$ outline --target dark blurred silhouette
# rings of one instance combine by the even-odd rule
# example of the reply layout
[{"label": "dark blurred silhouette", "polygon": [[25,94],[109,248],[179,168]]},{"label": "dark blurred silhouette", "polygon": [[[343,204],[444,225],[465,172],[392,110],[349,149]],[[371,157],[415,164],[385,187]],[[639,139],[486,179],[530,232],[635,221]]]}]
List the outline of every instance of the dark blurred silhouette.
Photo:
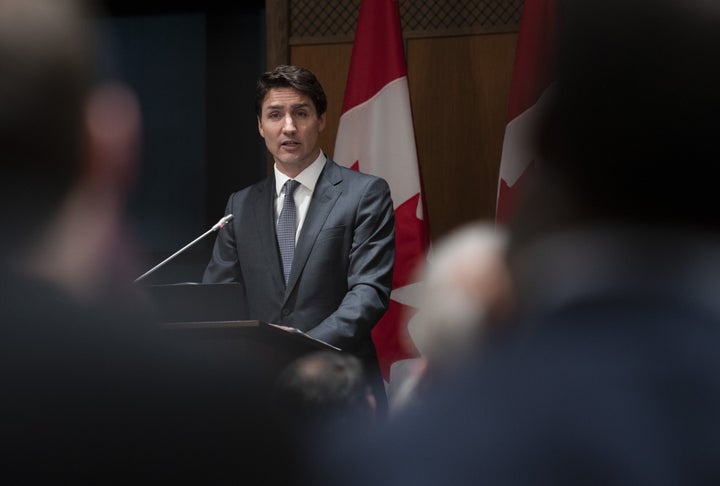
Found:
[{"label": "dark blurred silhouette", "polygon": [[329,351],[314,351],[296,359],[285,368],[276,379],[272,401],[274,445],[289,452],[287,457],[294,458],[295,462],[282,459],[286,476],[291,477],[299,484],[325,484],[325,478],[313,478],[314,468],[324,454],[326,444],[347,441],[356,427],[365,430],[376,427],[376,400],[361,359],[349,353]]},{"label": "dark blurred silhouette", "polygon": [[78,15],[77,5],[72,2],[21,2],[3,0],[0,18],[0,60],[3,75],[0,81],[0,148],[2,160],[0,223],[4,231],[0,245],[2,264],[24,274],[31,274],[62,287],[79,300],[89,300],[133,270],[125,247],[122,215],[127,192],[135,174],[140,116],[137,100],[130,90],[119,84],[95,85],[96,67],[93,62],[95,41],[91,31]]},{"label": "dark blurred silhouette", "polygon": [[279,424],[297,434],[300,439],[320,428],[335,428],[354,423],[373,425],[375,420],[375,398],[366,378],[362,362],[356,356],[345,353],[330,351],[319,351],[300,357],[287,366],[277,379],[273,403]]},{"label": "dark blurred silhouette", "polygon": [[714,1],[583,0],[561,2],[557,83],[537,136],[541,155],[534,180],[511,227],[508,259],[517,299],[518,333],[483,353],[467,373],[436,396],[426,411],[404,417],[382,434],[358,440],[357,447],[338,447],[320,474],[345,484],[514,484],[691,485],[720,483],[720,298],[720,240],[716,182],[709,174],[718,159],[717,115],[720,110],[720,10]]},{"label": "dark blurred silhouette", "polygon": [[[136,271],[126,244],[123,217],[125,196],[134,177],[140,113],[135,95],[126,87],[116,84],[95,84],[95,39],[81,3],[68,0],[0,0],[0,226],[2,230],[0,270],[0,390],[0,477],[12,484],[39,482],[109,483],[141,478],[159,482],[180,478],[212,483],[229,477],[250,483],[261,475],[263,484],[287,483],[282,469],[264,470],[262,460],[267,454],[265,401],[255,394],[255,377],[243,357],[216,356],[190,343],[173,340],[145,315],[130,286]],[[282,447],[273,447],[273,452],[282,455]]]},{"label": "dark blurred silhouette", "polygon": [[408,331],[421,356],[404,364],[408,370],[405,374],[392,376],[389,392],[391,416],[396,416],[408,408],[421,405],[428,394],[432,394],[436,384],[457,373],[497,334],[504,333],[512,308],[512,292],[505,254],[507,239],[505,231],[489,222],[476,222],[459,227],[436,242],[427,261],[417,269],[422,287],[421,303],[417,313],[409,320]]}]

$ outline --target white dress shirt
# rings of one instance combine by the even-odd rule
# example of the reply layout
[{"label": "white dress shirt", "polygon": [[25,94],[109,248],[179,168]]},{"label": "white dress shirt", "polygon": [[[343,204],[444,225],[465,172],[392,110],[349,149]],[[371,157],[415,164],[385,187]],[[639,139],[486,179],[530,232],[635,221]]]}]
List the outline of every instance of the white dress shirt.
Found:
[{"label": "white dress shirt", "polygon": [[[296,243],[306,217],[311,199],[317,182],[326,162],[326,157],[321,150],[318,158],[309,166],[293,179],[301,184],[294,191],[294,197],[297,213],[297,225],[295,239]],[[285,195],[284,186],[289,177],[278,170],[275,164],[274,169],[276,185],[275,212],[275,223],[277,224]]]}]

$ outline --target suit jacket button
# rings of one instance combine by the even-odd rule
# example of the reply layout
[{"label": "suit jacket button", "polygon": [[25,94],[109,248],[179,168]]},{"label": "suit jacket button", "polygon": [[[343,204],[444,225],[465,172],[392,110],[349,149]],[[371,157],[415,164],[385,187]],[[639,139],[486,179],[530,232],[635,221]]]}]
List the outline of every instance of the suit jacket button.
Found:
[{"label": "suit jacket button", "polygon": [[290,310],[286,308],[283,308],[282,311],[282,315],[284,316],[288,316],[290,314]]}]

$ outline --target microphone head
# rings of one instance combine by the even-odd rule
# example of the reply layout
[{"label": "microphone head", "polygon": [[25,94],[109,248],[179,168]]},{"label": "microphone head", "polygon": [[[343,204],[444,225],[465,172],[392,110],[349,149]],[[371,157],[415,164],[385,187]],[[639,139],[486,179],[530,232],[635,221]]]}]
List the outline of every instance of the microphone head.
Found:
[{"label": "microphone head", "polygon": [[233,214],[228,214],[219,220],[213,228],[213,229],[218,230],[224,227],[227,223],[233,219]]}]

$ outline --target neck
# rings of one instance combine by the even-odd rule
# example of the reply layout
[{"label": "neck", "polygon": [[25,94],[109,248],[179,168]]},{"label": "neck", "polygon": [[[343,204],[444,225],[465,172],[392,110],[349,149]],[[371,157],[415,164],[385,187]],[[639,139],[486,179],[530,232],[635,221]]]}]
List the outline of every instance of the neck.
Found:
[{"label": "neck", "polygon": [[318,148],[301,164],[297,165],[289,166],[280,162],[276,158],[275,165],[279,171],[291,179],[295,178],[312,164],[319,156],[321,152],[320,148]]}]

